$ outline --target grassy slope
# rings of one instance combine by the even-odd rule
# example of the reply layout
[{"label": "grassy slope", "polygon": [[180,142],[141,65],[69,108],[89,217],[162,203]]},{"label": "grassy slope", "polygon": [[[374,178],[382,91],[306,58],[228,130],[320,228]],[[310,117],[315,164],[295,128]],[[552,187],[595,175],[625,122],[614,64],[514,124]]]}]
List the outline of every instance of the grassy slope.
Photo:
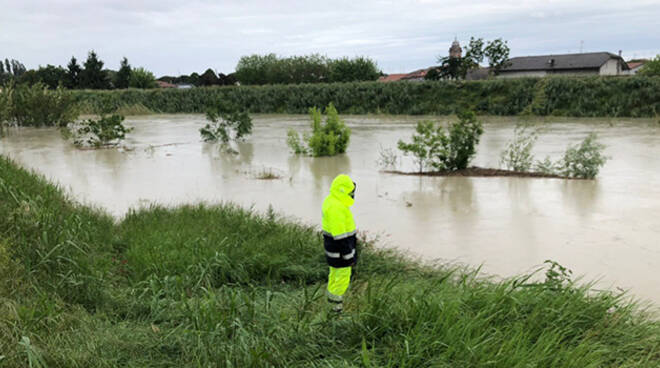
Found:
[{"label": "grassy slope", "polygon": [[130,212],[118,225],[104,212],[77,205],[45,180],[0,157],[0,357],[0,367],[21,367],[31,363],[65,367],[160,366],[313,366],[564,367],[651,367],[660,365],[660,323],[617,296],[601,293],[588,295],[586,287],[558,282],[557,276],[542,284],[531,284],[523,278],[495,282],[476,277],[476,272],[446,267],[427,268],[406,260],[395,254],[365,245],[342,319],[329,315],[323,292],[326,271],[319,232],[271,214],[260,215],[232,206],[184,206],[172,209],[157,207]]}]

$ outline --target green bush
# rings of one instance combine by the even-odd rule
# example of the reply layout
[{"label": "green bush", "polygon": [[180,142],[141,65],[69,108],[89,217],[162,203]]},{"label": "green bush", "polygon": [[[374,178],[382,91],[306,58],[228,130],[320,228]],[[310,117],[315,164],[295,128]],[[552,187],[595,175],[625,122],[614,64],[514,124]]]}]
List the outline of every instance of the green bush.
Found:
[{"label": "green bush", "polygon": [[531,151],[538,137],[537,133],[534,131],[529,132],[525,126],[517,126],[514,131],[514,137],[512,141],[508,143],[507,147],[501,154],[500,159],[500,163],[504,168],[521,172],[526,172],[532,169],[534,158]]},{"label": "green bush", "polygon": [[77,101],[81,102],[87,113],[110,113],[125,105],[141,104],[153,111],[167,113],[204,113],[209,105],[219,101],[226,101],[241,107],[251,113],[285,113],[302,114],[308,111],[309,106],[327,106],[331,101],[341,113],[358,114],[426,114],[449,115],[469,108],[479,114],[498,115],[519,115],[530,105],[529,112],[535,115],[645,117],[654,117],[660,113],[660,77],[553,77],[542,79],[535,78],[501,79],[478,81],[454,81],[400,82],[387,83],[377,82],[328,83],[251,86],[227,86],[189,89],[185,90],[171,89],[95,91],[74,91]]},{"label": "green bush", "polygon": [[436,126],[433,122],[427,121],[418,122],[416,130],[417,134],[413,135],[411,144],[400,140],[397,147],[407,155],[412,154],[421,173],[426,165],[440,171],[447,170],[452,171],[465,169],[476,153],[476,149],[483,131],[482,124],[478,121],[473,111],[465,111],[458,114],[459,122],[450,123],[447,134],[441,126]]},{"label": "green bush", "polygon": [[149,71],[141,67],[130,70],[129,87],[133,88],[144,89],[157,88],[156,80],[155,76]]},{"label": "green bush", "polygon": [[10,120],[21,126],[58,126],[63,127],[77,119],[78,115],[78,110],[75,99],[70,91],[64,89],[61,86],[54,90],[49,91],[47,87],[41,83],[37,83],[31,86],[25,85],[17,85],[13,90],[11,101],[12,105],[10,111]]},{"label": "green bush", "polygon": [[9,122],[11,116],[11,112],[10,110],[12,105],[13,85],[8,85],[4,87],[0,87],[1,91],[0,92],[0,137],[4,136],[4,131]]},{"label": "green bush", "polygon": [[75,124],[69,125],[69,130],[74,140],[74,144],[79,147],[88,146],[97,148],[105,146],[114,146],[119,144],[125,137],[126,133],[130,132],[133,128],[127,128],[122,124],[124,117],[120,115],[112,115],[110,116],[103,116],[96,120],[91,119]]},{"label": "green bush", "polygon": [[[301,140],[298,133],[292,130],[288,130],[287,143],[294,153],[299,154],[310,154],[315,157],[324,156],[330,156],[345,153],[349,143],[351,131],[340,117],[334,105],[330,102],[325,111],[326,119],[323,123],[321,111],[315,107],[310,109],[310,114],[312,121],[312,131],[311,135],[304,135]],[[307,147],[302,143],[306,143]]]},{"label": "green bush", "polygon": [[608,159],[604,154],[605,145],[597,141],[597,134],[591,133],[578,145],[570,145],[558,165],[560,171],[563,176],[575,178],[592,179],[597,176],[601,167],[605,164]]},{"label": "green bush", "polygon": [[226,144],[231,140],[238,140],[252,133],[252,121],[248,113],[244,111],[240,111],[234,106],[223,104],[218,104],[207,110],[206,118],[212,122],[205,125],[200,131],[202,138],[205,142],[214,142],[221,141],[221,143]]},{"label": "green bush", "polygon": [[411,143],[407,143],[401,140],[397,141],[399,150],[403,151],[404,155],[412,155],[415,163],[418,168],[418,172],[422,173],[425,167],[433,166],[435,153],[440,150],[443,145],[446,145],[446,136],[441,126],[436,126],[432,121],[419,121],[416,126],[416,134],[413,134]]}]

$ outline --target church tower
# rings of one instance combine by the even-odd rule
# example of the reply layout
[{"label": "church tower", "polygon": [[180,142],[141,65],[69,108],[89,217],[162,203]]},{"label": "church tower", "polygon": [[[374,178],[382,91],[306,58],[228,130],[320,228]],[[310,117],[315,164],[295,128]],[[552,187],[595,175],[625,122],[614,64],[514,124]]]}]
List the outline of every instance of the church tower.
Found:
[{"label": "church tower", "polygon": [[451,47],[449,49],[449,57],[452,58],[461,58],[462,56],[462,49],[457,39],[455,39],[452,43]]}]

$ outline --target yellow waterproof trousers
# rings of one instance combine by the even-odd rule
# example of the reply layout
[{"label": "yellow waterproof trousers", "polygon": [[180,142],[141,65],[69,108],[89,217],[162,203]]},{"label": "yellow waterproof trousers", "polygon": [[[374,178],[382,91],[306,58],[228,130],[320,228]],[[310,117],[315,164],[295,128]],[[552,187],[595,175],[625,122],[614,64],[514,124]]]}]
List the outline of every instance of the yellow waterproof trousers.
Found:
[{"label": "yellow waterproof trousers", "polygon": [[348,288],[350,282],[351,272],[351,267],[343,267],[341,268],[329,267],[328,287],[327,288],[328,293],[328,297],[331,301],[336,302],[340,302],[343,300],[343,296]]}]

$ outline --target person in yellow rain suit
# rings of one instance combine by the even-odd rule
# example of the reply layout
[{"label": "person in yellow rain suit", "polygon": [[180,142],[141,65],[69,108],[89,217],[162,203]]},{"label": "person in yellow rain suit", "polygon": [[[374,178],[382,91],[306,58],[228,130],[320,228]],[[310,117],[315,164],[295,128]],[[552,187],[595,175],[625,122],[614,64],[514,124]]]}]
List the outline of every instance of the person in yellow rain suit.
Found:
[{"label": "person in yellow rain suit", "polygon": [[326,259],[329,266],[329,272],[327,292],[329,302],[334,304],[333,308],[334,312],[343,312],[343,297],[350,283],[351,269],[356,263],[357,259],[356,246],[356,226],[351,212],[349,208],[353,205],[356,185],[348,175],[337,175],[331,184],[330,193],[325,199],[322,206],[322,226]]}]

